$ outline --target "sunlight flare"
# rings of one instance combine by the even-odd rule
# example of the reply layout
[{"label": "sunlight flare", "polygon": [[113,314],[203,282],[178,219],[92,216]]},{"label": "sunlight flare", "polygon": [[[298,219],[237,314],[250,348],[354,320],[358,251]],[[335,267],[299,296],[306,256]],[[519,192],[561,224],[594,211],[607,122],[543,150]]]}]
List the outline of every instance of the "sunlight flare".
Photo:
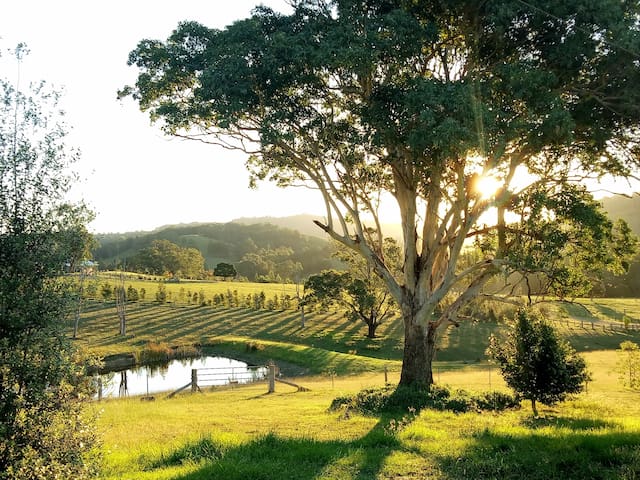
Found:
[{"label": "sunlight flare", "polygon": [[494,197],[497,192],[501,187],[502,183],[499,179],[492,175],[478,175],[474,180],[473,188],[475,192],[479,195],[481,199],[485,200]]}]

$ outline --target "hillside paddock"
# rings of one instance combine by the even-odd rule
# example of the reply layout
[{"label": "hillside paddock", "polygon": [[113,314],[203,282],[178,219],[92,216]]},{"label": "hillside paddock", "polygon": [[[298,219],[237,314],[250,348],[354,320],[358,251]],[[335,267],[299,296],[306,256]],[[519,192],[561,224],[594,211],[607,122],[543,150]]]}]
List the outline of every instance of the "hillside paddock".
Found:
[{"label": "hillside paddock", "polygon": [[[533,418],[525,401],[520,409],[497,413],[480,412],[458,413],[428,410],[371,416],[328,410],[333,398],[384,384],[385,368],[391,384],[398,382],[402,345],[401,321],[395,320],[380,327],[378,339],[367,339],[365,325],[348,322],[340,312],[307,313],[303,329],[298,311],[258,310],[243,308],[221,308],[176,303],[137,302],[127,305],[128,336],[118,336],[118,318],[113,302],[86,301],[77,344],[100,356],[116,353],[132,353],[161,343],[171,346],[198,344],[209,353],[218,353],[259,364],[271,359],[283,367],[283,373],[310,390],[303,392],[277,382],[275,394],[267,394],[266,383],[232,388],[205,388],[203,393],[180,394],[170,400],[160,393],[153,402],[143,402],[138,398],[114,399],[88,404],[87,413],[98,415],[98,428],[102,436],[103,469],[100,477],[111,479],[409,479],[585,479],[635,479],[640,477],[640,406],[637,393],[623,389],[615,370],[617,346],[626,339],[640,344],[640,333],[623,328],[640,319],[640,302],[633,300],[596,299],[583,301],[585,306],[549,304],[546,308],[562,335],[584,354],[593,377],[586,392],[565,403],[542,409],[540,418]],[[489,333],[508,334],[508,322],[467,322],[442,334],[433,373],[437,383],[476,392],[506,389],[497,369],[483,356]]]}]

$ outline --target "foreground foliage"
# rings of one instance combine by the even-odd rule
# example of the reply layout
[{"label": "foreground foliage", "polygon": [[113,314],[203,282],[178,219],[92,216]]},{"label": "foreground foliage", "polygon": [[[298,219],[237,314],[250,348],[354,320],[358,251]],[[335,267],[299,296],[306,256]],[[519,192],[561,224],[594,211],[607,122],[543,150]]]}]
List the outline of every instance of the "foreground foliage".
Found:
[{"label": "foreground foliage", "polygon": [[83,413],[82,404],[89,392],[81,359],[65,335],[65,321],[72,306],[74,284],[61,279],[64,267],[71,268],[84,258],[89,237],[84,226],[86,216],[81,208],[61,203],[70,183],[65,169],[74,156],[64,148],[65,131],[56,110],[57,94],[42,84],[25,95],[0,79],[0,251],[0,479],[61,479],[86,477],[92,472],[91,451],[95,438],[91,424]]}]

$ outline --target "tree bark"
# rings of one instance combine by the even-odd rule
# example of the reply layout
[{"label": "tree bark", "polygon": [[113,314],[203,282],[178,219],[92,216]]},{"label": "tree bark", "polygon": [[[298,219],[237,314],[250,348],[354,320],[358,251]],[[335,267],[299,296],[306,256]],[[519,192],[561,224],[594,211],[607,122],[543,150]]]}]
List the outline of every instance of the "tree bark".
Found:
[{"label": "tree bark", "polygon": [[373,322],[369,323],[367,323],[368,327],[368,332],[367,337],[372,339],[375,338],[376,334],[377,324]]},{"label": "tree bark", "polygon": [[426,328],[416,324],[412,318],[404,318],[405,332],[405,339],[403,361],[400,380],[399,384],[406,386],[417,386],[428,387],[433,384],[432,363],[435,355],[436,347],[436,327],[431,324]]}]

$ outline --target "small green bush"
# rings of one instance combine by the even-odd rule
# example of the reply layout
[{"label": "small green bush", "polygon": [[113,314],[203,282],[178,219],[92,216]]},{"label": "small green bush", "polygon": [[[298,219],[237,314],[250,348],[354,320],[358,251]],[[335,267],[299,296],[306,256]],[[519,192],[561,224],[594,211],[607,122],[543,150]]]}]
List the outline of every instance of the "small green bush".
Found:
[{"label": "small green bush", "polygon": [[503,410],[519,408],[521,399],[518,395],[513,395],[503,392],[493,391],[491,392],[486,392],[476,397],[476,402],[479,409],[489,411],[503,411]]},{"label": "small green bush", "polygon": [[520,401],[518,397],[510,394],[499,392],[486,392],[477,396],[463,390],[451,390],[443,386],[432,385],[429,389],[400,386],[396,387],[388,386],[380,388],[363,390],[352,396],[341,396],[334,399],[329,408],[330,412],[341,410],[358,412],[365,415],[374,415],[384,413],[391,413],[404,412],[410,409],[420,410],[427,408],[452,411],[458,413],[470,411],[499,411],[519,407]]},{"label": "small green bush", "polygon": [[245,344],[245,348],[246,352],[256,352],[264,350],[265,346],[262,344],[258,342],[250,341]]}]

